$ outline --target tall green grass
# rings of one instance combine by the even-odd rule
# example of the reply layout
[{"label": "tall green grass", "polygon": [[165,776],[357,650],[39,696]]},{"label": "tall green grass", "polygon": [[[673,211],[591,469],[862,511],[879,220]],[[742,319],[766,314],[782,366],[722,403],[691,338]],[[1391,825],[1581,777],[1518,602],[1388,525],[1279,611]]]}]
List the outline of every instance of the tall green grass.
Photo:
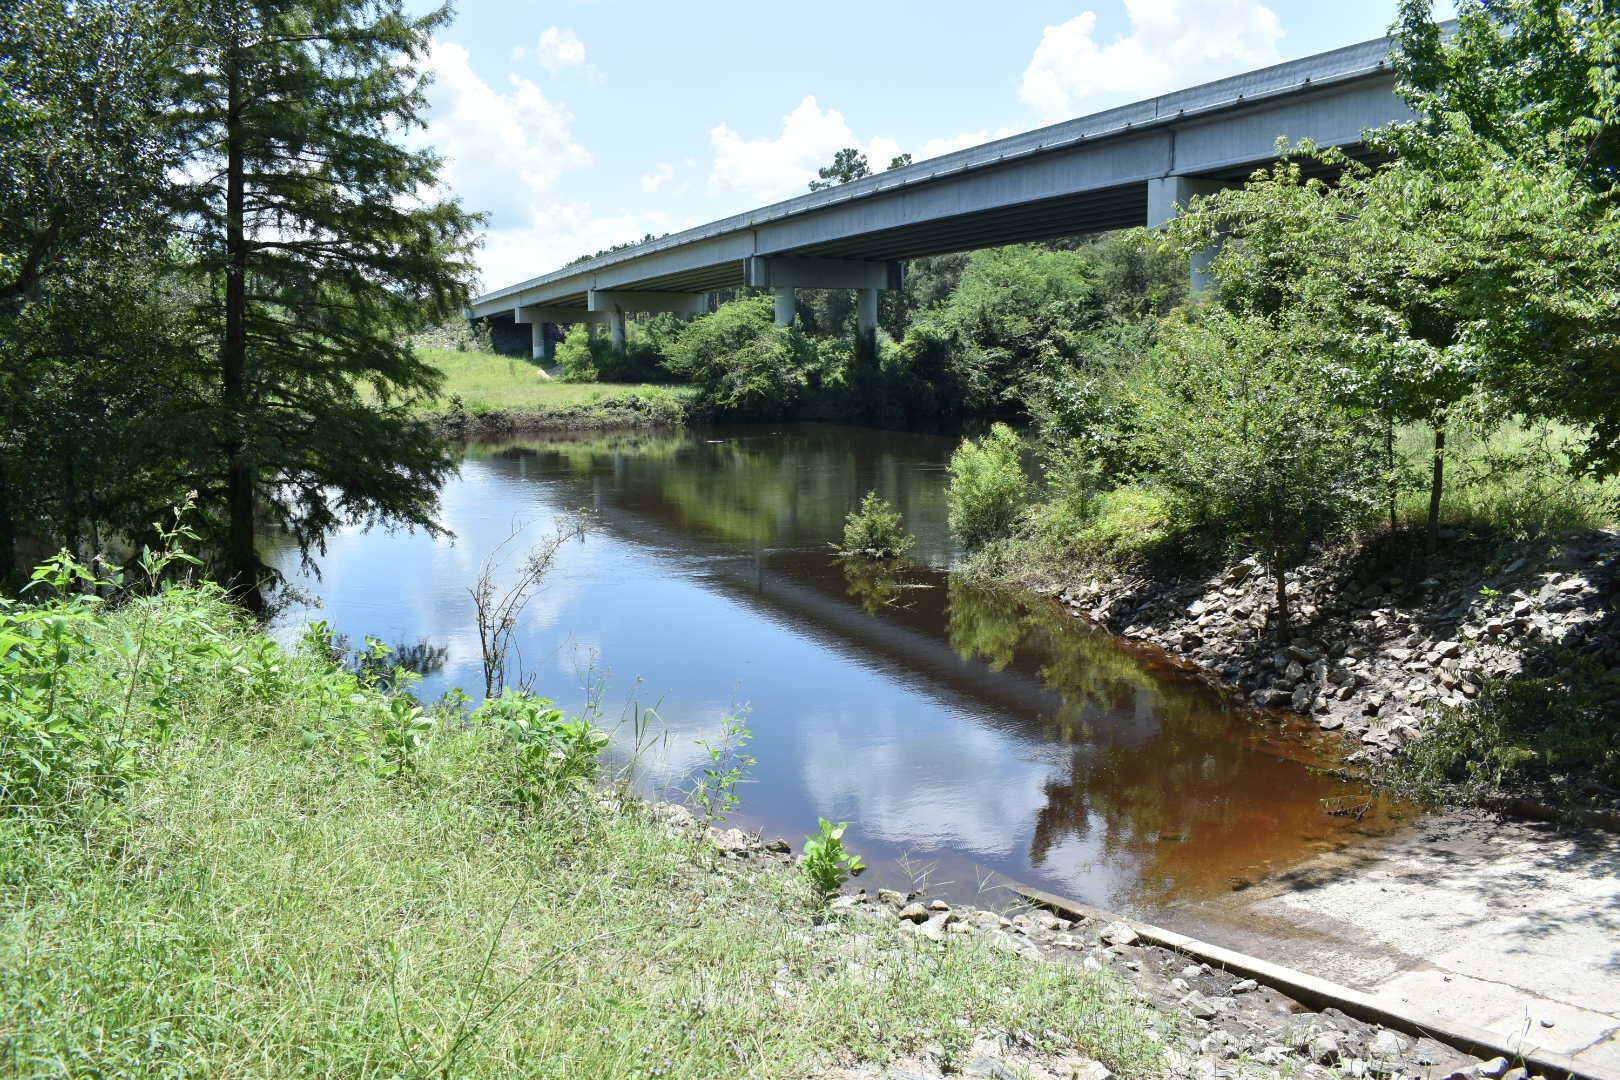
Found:
[{"label": "tall green grass", "polygon": [[[1442,523],[1486,529],[1516,540],[1527,540],[1573,529],[1613,527],[1620,516],[1620,478],[1600,479],[1574,473],[1570,466],[1582,440],[1581,432],[1556,424],[1527,425],[1507,423],[1483,432],[1465,429],[1448,433],[1444,488],[1440,511]],[[1432,430],[1415,424],[1402,430],[1396,448],[1411,481],[1397,500],[1397,521],[1402,528],[1422,528],[1427,522],[1429,493],[1426,485],[1433,458]]]},{"label": "tall green grass", "polygon": [[[927,945],[893,925],[852,920],[816,926],[816,902],[798,876],[724,863],[703,837],[674,832],[614,786],[575,782],[589,772],[562,731],[563,719],[517,700],[481,713],[423,710],[338,666],[317,635],[296,651],[275,646],[209,591],[182,586],[109,612],[92,601],[5,609],[0,642],[27,612],[70,618],[79,644],[64,663],[3,643],[12,675],[46,665],[75,687],[76,714],[56,718],[91,732],[128,716],[129,752],[96,766],[66,754],[74,782],[57,794],[11,799],[0,817],[0,1074],[19,1077],[789,1077],[853,1059],[883,1060],[932,1042],[954,1051],[989,1027],[1056,1033],[1132,1077],[1159,1070],[1147,1018],[1102,976],[1022,960],[971,938]],[[0,753],[21,722],[14,710],[0,712]],[[536,730],[557,741],[528,753]]]}]

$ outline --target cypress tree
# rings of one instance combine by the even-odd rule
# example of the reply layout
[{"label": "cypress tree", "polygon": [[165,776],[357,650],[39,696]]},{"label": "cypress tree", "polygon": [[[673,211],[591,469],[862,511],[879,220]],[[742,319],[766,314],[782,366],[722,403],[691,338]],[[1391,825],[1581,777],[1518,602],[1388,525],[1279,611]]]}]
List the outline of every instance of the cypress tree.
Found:
[{"label": "cypress tree", "polygon": [[254,547],[255,524],[282,528],[307,556],[338,523],[380,521],[435,530],[436,487],[453,466],[447,450],[414,412],[415,403],[436,391],[440,376],[415,356],[408,334],[459,309],[473,277],[471,233],[480,220],[437,192],[439,157],[404,145],[425,107],[418,64],[448,8],[415,19],[405,14],[401,0],[195,0],[193,61],[178,77],[176,122],[190,157],[176,193],[178,217],[193,240],[206,318],[217,330],[217,416],[208,433],[212,463],[200,486],[224,581],[249,610],[260,610],[267,572]]}]

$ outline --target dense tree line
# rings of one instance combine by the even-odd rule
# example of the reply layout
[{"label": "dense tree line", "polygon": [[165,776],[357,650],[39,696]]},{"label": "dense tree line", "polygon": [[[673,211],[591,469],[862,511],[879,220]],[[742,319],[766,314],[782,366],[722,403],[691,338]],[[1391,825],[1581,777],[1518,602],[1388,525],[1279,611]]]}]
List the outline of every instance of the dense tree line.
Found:
[{"label": "dense tree line", "polygon": [[14,571],[19,544],[66,545],[86,554],[125,550],[162,511],[195,490],[210,569],[250,608],[259,609],[266,572],[253,545],[255,528],[280,527],[308,554],[338,521],[375,519],[432,528],[435,485],[451,466],[446,451],[410,409],[440,378],[403,342],[411,331],[457,311],[471,281],[471,217],[455,202],[421,194],[436,188],[439,160],[403,146],[399,134],[419,125],[423,101],[417,63],[446,10],[412,18],[396,0],[22,0],[0,12],[0,220],[0,578]]}]

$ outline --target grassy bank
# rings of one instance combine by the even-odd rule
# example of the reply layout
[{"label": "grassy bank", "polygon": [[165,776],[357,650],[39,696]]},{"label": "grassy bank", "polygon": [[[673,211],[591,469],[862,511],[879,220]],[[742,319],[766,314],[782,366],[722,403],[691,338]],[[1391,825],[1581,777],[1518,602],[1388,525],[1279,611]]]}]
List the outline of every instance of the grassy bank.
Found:
[{"label": "grassy bank", "polygon": [[316,642],[297,652],[277,648],[206,591],[179,588],[108,614],[85,603],[0,612],[4,872],[0,888],[0,1063],[5,1075],[651,1077],[809,1076],[852,1059],[883,1061],[930,1043],[960,1053],[977,1032],[1000,1028],[1052,1033],[1134,1077],[1159,1071],[1157,1044],[1105,976],[1025,961],[971,938],[933,946],[888,924],[821,919],[798,874],[752,870],[722,860],[701,833],[673,831],[641,805],[590,782],[598,740],[542,709],[520,703],[476,713],[422,710],[357,679]]},{"label": "grassy bank", "polygon": [[441,397],[430,408],[431,415],[458,433],[495,433],[500,431],[668,425],[682,422],[691,412],[697,398],[693,388],[682,385],[591,383],[569,383],[547,378],[537,366],[525,359],[469,349],[465,351],[423,346],[418,354],[446,376]]}]

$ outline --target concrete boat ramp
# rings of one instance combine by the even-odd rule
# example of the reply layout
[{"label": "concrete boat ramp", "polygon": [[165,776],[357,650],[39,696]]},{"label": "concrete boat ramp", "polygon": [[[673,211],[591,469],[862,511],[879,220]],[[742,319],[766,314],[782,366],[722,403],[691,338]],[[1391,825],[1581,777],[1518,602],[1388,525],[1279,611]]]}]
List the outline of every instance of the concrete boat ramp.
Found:
[{"label": "concrete boat ramp", "polygon": [[1620,836],[1498,819],[1478,813],[1453,813],[1424,819],[1391,837],[1326,854],[1288,873],[1213,901],[1189,906],[1158,920],[1169,928],[1358,990],[1389,1008],[1483,1030],[1509,1049],[1550,1051],[1571,1057],[1587,1076],[1620,1077]]}]

